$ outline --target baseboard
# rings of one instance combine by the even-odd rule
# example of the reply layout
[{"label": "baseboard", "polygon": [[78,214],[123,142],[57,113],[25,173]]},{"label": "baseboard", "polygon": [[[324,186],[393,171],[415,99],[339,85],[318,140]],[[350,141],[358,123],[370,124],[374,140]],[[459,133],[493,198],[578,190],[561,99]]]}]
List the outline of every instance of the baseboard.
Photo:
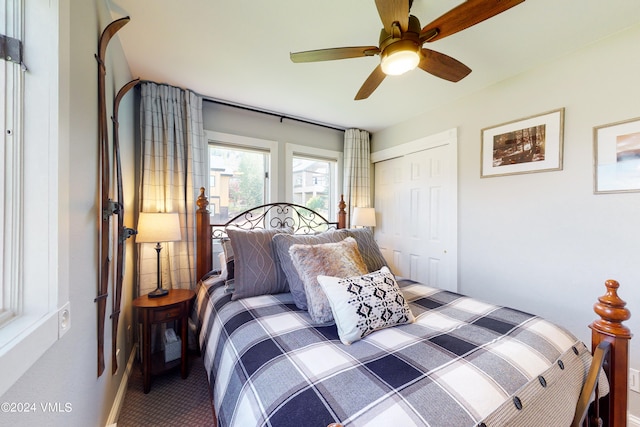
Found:
[{"label": "baseboard", "polygon": [[630,414],[628,414],[628,426],[631,427],[640,427],[640,418]]},{"label": "baseboard", "polygon": [[119,414],[123,404],[127,389],[129,379],[135,359],[136,354],[137,344],[135,344],[132,349],[124,372],[110,412],[107,420],[106,427],[116,427]]}]

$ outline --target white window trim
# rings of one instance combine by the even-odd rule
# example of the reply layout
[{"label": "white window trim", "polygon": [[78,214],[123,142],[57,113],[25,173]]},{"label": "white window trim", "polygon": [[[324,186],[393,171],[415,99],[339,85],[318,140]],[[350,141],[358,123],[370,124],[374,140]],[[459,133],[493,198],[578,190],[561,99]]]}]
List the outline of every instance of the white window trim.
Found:
[{"label": "white window trim", "polygon": [[278,156],[278,142],[276,141],[256,138],[207,130],[205,132],[208,144],[219,142],[228,145],[232,145],[254,149],[264,150],[269,152],[269,175],[267,191],[265,203],[271,202],[272,197],[277,197],[277,184]]},{"label": "white window trim", "polygon": [[333,191],[336,196],[334,200],[330,200],[329,213],[328,221],[337,221],[337,214],[339,198],[341,193],[343,177],[343,154],[342,152],[295,144],[287,143],[285,147],[286,181],[285,186],[286,196],[285,200],[291,202],[293,195],[293,156],[308,157],[322,159],[333,160],[337,161],[336,170],[336,177]]},{"label": "white window trim", "polygon": [[68,284],[64,285],[59,282],[59,240],[58,236],[59,184],[59,144],[61,131],[59,109],[68,111],[68,101],[59,99],[59,87],[62,83],[58,69],[65,63],[58,56],[68,55],[68,44],[59,43],[63,39],[68,40],[68,28],[63,24],[59,24],[59,0],[50,0],[45,6],[40,2],[24,2],[24,20],[23,61],[29,70],[23,74],[24,107],[21,120],[13,138],[21,138],[23,166],[22,173],[23,181],[17,187],[17,199],[13,200],[20,206],[16,219],[19,238],[10,244],[17,250],[17,264],[18,272],[13,275],[20,280],[21,301],[17,317],[0,328],[0,395],[4,394],[70,327],[69,318],[65,320],[66,327],[59,328],[59,316],[63,313],[68,314]]},{"label": "white window trim", "polygon": [[[4,117],[0,123],[0,130],[5,141],[0,149],[0,163],[4,172],[0,178],[0,184],[5,191],[3,192],[4,202],[3,208],[0,212],[0,240],[3,244],[0,248],[1,278],[3,285],[0,294],[0,327],[5,325],[20,314],[22,298],[20,292],[22,280],[20,276],[20,257],[16,255],[21,252],[20,245],[21,239],[20,232],[21,228],[20,223],[22,208],[21,200],[22,182],[21,166],[22,162],[21,125],[21,111],[23,88],[23,75],[19,65],[9,61],[1,61],[0,65],[6,82],[0,89],[0,98],[3,102]],[[22,36],[22,4],[18,2],[3,4],[5,18],[0,29],[4,35],[20,40]]]}]

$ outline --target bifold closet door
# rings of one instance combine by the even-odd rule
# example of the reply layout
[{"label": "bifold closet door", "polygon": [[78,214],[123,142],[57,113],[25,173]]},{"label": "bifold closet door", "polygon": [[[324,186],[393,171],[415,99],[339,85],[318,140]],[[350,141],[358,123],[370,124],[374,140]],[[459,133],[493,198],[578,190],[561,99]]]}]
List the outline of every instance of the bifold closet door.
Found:
[{"label": "bifold closet door", "polygon": [[375,163],[375,192],[374,205],[377,211],[378,223],[375,229],[376,240],[392,270],[397,275],[448,290],[457,291],[457,276],[455,272],[457,268],[457,235],[455,231],[457,216],[455,212],[457,192],[450,179],[456,168],[451,165],[450,147],[443,145]]}]

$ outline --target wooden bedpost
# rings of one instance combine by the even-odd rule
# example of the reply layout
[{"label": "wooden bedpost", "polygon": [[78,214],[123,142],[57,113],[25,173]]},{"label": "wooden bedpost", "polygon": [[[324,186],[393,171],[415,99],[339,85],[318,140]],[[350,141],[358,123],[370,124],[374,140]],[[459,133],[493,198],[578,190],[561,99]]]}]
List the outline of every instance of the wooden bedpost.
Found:
[{"label": "wooden bedpost", "polygon": [[606,426],[613,427],[627,426],[627,410],[629,341],[632,335],[629,329],[621,323],[630,318],[630,311],[625,308],[626,304],[617,294],[619,283],[614,280],[608,280],[604,283],[607,289],[606,294],[598,298],[598,302],[594,306],[594,311],[601,317],[590,325],[592,331],[592,352],[603,340],[611,343],[608,366],[604,368],[610,383],[610,392],[608,396],[608,411],[602,414]]},{"label": "wooden bedpost", "polygon": [[343,194],[341,196],[340,201],[338,207],[339,205],[338,218],[338,229],[342,229],[346,228],[346,210],[345,212],[346,205]]},{"label": "wooden bedpost", "polygon": [[196,214],[196,270],[197,280],[199,280],[212,269],[212,239],[210,221],[210,213],[207,207],[209,203],[205,193],[205,188],[201,187],[199,196],[196,203],[198,207]]}]

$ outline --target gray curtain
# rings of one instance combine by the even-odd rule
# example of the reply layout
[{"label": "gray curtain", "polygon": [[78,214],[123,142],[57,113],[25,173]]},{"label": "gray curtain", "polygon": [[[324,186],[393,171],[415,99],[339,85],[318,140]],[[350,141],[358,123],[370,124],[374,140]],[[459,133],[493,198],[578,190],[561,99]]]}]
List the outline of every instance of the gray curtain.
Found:
[{"label": "gray curtain", "polygon": [[[161,260],[162,283],[165,289],[178,288],[192,288],[196,285],[195,268],[196,237],[195,223],[196,199],[201,186],[207,186],[206,175],[207,143],[203,127],[202,110],[202,98],[193,92],[170,86],[148,82],[141,85],[140,119],[142,140],[139,208],[141,212],[179,212],[182,241],[162,243]],[[140,244],[139,258],[139,295],[143,295],[156,288],[156,265],[157,255],[153,244]]]},{"label": "gray curtain", "polygon": [[371,207],[371,179],[370,139],[369,132],[357,129],[348,129],[345,131],[344,144],[344,194],[347,207],[347,226],[349,226],[354,207]]}]

